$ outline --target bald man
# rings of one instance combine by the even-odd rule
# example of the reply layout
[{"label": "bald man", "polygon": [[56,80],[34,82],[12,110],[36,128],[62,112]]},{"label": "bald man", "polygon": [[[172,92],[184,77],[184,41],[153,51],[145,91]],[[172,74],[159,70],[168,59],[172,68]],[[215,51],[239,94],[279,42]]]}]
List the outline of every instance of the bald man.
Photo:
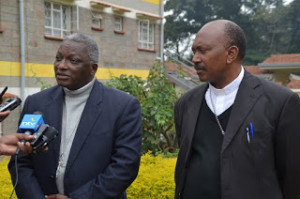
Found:
[{"label": "bald man", "polygon": [[243,30],[234,22],[226,20],[216,20],[208,23],[201,28],[197,34],[192,47],[194,67],[200,80],[207,83],[189,91],[176,102],[175,109],[175,125],[180,149],[175,172],[176,192],[176,199],[284,199],[300,199],[300,157],[298,153],[300,149],[300,128],[299,124],[300,112],[300,101],[299,96],[288,89],[268,81],[256,77],[246,72],[241,64],[246,52],[246,42]]}]

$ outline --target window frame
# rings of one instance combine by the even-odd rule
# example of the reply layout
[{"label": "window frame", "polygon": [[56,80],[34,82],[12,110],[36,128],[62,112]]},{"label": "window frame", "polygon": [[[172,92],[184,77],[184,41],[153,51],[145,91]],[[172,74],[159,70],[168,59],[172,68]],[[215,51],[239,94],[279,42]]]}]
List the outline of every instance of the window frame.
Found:
[{"label": "window frame", "polygon": [[[92,22],[91,29],[100,31],[104,30],[103,23],[103,19],[102,12],[94,10],[89,11],[91,12],[92,20],[91,18]],[[94,21],[98,21],[99,23],[99,25],[95,25],[94,22]]]},{"label": "window frame", "polygon": [[[122,32],[123,30],[123,17],[121,16],[115,16],[114,19],[114,29],[115,31],[119,31]],[[121,28],[120,29],[116,28],[116,24],[117,25]],[[116,20],[119,19],[120,19],[120,21]]]},{"label": "window frame", "polygon": [[[138,20],[138,49],[144,49],[148,51],[154,51],[155,39],[155,24],[153,23],[151,23],[151,21],[147,19],[143,19],[145,20]],[[147,39],[142,39],[145,38]]]},{"label": "window frame", "polygon": [[[44,4],[45,23],[44,26],[45,29],[44,34],[46,38],[63,38],[69,34],[71,30],[71,7],[65,5],[52,2],[45,1]],[[55,11],[57,15],[58,12],[59,14],[59,23],[60,27],[55,27]],[[47,16],[46,13],[47,9],[46,4],[50,4],[50,10],[49,8],[50,14],[50,16]],[[46,22],[47,18],[50,19],[50,25],[46,25]],[[50,34],[46,32],[47,28],[51,32]],[[53,7],[55,6],[59,6],[59,9]],[[59,33],[59,35],[55,34],[57,33]],[[65,27],[62,26],[66,25],[65,26]]]}]

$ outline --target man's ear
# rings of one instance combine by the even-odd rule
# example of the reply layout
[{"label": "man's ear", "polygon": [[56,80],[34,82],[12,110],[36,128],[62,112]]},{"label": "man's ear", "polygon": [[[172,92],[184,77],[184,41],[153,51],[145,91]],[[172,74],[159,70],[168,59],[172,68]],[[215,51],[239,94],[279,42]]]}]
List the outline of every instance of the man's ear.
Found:
[{"label": "man's ear", "polygon": [[227,60],[226,59],[227,63],[228,64],[229,64],[236,60],[238,57],[239,50],[237,46],[232,46],[228,48],[227,51],[228,51]]},{"label": "man's ear", "polygon": [[91,63],[92,70],[91,71],[91,75],[95,76],[96,73],[98,68],[98,64],[94,63]]}]

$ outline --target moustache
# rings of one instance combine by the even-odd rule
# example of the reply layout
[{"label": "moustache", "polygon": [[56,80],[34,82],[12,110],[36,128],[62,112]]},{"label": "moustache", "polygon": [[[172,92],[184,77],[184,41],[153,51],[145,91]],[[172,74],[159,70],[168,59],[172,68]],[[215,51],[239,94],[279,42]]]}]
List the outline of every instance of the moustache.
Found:
[{"label": "moustache", "polygon": [[198,64],[195,64],[194,67],[195,70],[202,70],[206,71],[206,67],[202,65]]}]

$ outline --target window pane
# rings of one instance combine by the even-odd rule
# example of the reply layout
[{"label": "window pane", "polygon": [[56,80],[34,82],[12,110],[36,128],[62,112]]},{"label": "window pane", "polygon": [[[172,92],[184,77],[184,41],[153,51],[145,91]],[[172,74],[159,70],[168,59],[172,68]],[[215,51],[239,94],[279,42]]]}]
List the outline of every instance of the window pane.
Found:
[{"label": "window pane", "polygon": [[45,2],[45,17],[51,17],[51,4],[47,2]]},{"label": "window pane", "polygon": [[152,23],[149,27],[149,42],[151,42],[151,44],[154,40],[154,26]]},{"label": "window pane", "polygon": [[56,10],[60,10],[61,5],[55,4],[53,4],[53,9]]},{"label": "window pane", "polygon": [[63,10],[62,15],[62,21],[63,23],[61,28],[63,29],[67,29],[67,8],[66,7],[62,7],[62,12]]},{"label": "window pane", "polygon": [[65,37],[69,34],[68,33],[67,31],[63,31],[63,37]]},{"label": "window pane", "polygon": [[59,30],[53,30],[53,36],[60,37],[61,37],[61,31]]},{"label": "window pane", "polygon": [[121,31],[122,29],[121,30],[121,25],[119,24],[115,24],[115,30],[117,30]]},{"label": "window pane", "polygon": [[115,23],[121,23],[121,18],[119,17],[115,17]]},{"label": "window pane", "polygon": [[53,27],[57,28],[61,28],[61,16],[59,12],[54,11],[53,14]]},{"label": "window pane", "polygon": [[92,19],[92,25],[95,27],[99,27],[100,28],[101,27],[101,23],[99,19]]},{"label": "window pane", "polygon": [[51,26],[51,18],[45,18],[45,26]]},{"label": "window pane", "polygon": [[45,28],[45,35],[52,35],[51,29],[49,28]]}]

